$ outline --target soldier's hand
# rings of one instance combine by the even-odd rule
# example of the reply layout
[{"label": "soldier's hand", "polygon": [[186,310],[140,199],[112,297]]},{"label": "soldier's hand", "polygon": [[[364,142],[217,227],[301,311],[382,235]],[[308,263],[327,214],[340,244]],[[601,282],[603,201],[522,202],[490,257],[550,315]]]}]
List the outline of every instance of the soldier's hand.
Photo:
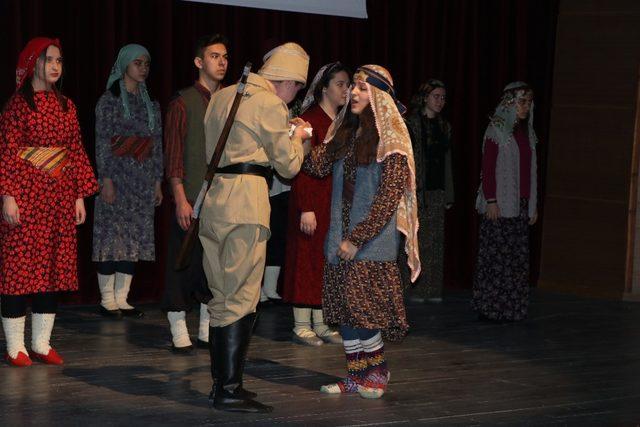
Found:
[{"label": "soldier's hand", "polygon": [[303,141],[307,139],[311,138],[311,134],[305,129],[307,128],[312,129],[312,125],[308,122],[307,122],[300,118],[295,118],[290,120],[290,123],[296,126],[293,135],[302,139]]},{"label": "soldier's hand", "polygon": [[193,212],[193,208],[188,202],[184,201],[184,202],[176,204],[176,217],[178,224],[182,229],[186,231],[189,227],[191,222],[191,216]]}]

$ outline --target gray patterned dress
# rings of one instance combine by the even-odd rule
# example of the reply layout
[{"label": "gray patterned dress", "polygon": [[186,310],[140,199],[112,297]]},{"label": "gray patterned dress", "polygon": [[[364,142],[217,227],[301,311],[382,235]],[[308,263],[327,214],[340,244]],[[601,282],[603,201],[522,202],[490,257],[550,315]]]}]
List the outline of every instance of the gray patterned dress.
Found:
[{"label": "gray patterned dress", "polygon": [[[155,182],[163,179],[160,110],[159,104],[154,100],[153,105],[156,122],[152,131],[149,127],[145,105],[140,95],[128,94],[131,118],[126,120],[120,98],[114,96],[110,91],[106,91],[100,98],[96,107],[96,156],[98,176],[101,183],[104,178],[111,178],[115,188],[115,202],[111,205],[104,202],[101,197],[96,197],[93,236],[93,261],[122,261],[155,260],[154,225],[155,201]],[[111,139],[115,136],[134,136],[153,137],[152,155],[141,162],[129,156],[118,157],[111,153]]]}]

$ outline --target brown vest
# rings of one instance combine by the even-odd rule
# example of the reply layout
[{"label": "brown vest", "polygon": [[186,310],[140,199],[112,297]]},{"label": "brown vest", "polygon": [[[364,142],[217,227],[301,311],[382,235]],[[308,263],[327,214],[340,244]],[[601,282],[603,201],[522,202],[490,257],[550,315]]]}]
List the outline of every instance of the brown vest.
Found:
[{"label": "brown vest", "polygon": [[184,150],[183,154],[184,170],[183,185],[187,199],[193,204],[202,185],[207,167],[206,150],[205,146],[206,142],[204,130],[204,118],[207,108],[203,101],[203,97],[195,87],[190,87],[179,91],[180,96],[182,97],[185,104],[186,114],[186,136],[183,144]]}]

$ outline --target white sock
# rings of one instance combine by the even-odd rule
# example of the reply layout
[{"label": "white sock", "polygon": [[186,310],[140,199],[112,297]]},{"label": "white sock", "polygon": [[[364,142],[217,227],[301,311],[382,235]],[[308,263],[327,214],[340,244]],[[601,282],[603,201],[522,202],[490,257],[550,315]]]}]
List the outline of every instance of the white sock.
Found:
[{"label": "white sock", "polygon": [[26,356],[28,354],[24,342],[24,333],[26,316],[15,318],[8,318],[2,317],[2,323],[6,342],[7,352],[10,357],[14,359],[17,358],[19,352],[23,352]]},{"label": "white sock", "polygon": [[38,354],[47,355],[51,348],[50,343],[50,339],[55,319],[55,313],[32,313],[32,330],[31,349]]},{"label": "white sock", "polygon": [[332,330],[329,326],[324,323],[322,309],[312,309],[311,313],[313,321],[313,330],[318,336],[333,335],[337,334],[337,331]]},{"label": "white sock", "polygon": [[210,316],[208,310],[208,305],[200,303],[200,311],[199,328],[198,337],[201,341],[208,342],[209,340],[209,336]]},{"label": "white sock", "polygon": [[343,345],[345,353],[348,354],[358,353],[359,352],[364,351],[363,347],[359,339],[354,339],[356,340],[343,340]]},{"label": "white sock", "polygon": [[118,310],[118,305],[116,304],[114,287],[115,279],[115,275],[104,275],[97,273],[98,281],[101,297],[101,304],[105,309],[110,310]]},{"label": "white sock", "polygon": [[262,288],[266,296],[271,299],[282,299],[277,293],[277,289],[278,279],[281,267],[277,266],[266,266],[264,274],[264,283]]},{"label": "white sock", "polygon": [[362,346],[365,352],[369,353],[378,350],[384,346],[380,331],[377,334],[370,338],[371,339],[361,341]]},{"label": "white sock", "polygon": [[128,310],[135,308],[128,304],[127,300],[129,292],[132,279],[133,276],[128,274],[117,272],[115,275],[115,301],[119,309],[123,309]]},{"label": "white sock", "polygon": [[311,329],[311,308],[307,308],[293,307],[294,321],[294,325],[293,332],[300,336],[309,336],[308,332],[312,332]]},{"label": "white sock", "polygon": [[189,335],[186,323],[186,315],[185,311],[170,311],[166,314],[170,324],[170,330],[172,335],[172,339],[174,346],[178,348],[183,347],[187,347],[192,345]]}]

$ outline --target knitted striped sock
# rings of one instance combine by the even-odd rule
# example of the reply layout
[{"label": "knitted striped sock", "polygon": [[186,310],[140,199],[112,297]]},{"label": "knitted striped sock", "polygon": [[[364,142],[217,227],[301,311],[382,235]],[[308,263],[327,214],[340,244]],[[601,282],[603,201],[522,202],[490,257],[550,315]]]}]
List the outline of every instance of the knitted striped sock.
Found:
[{"label": "knitted striped sock", "polygon": [[347,377],[333,384],[326,385],[321,387],[322,392],[331,394],[346,393],[354,393],[358,392],[359,385],[363,382],[367,367],[367,362],[364,356],[364,352],[359,339],[354,340],[344,340],[343,344],[345,352],[347,364]]},{"label": "knitted striped sock", "polygon": [[362,383],[367,369],[367,362],[360,340],[353,340],[351,341],[343,341],[347,363],[347,378],[348,382],[358,384]]},{"label": "knitted striped sock", "polygon": [[388,371],[386,359],[384,353],[384,346],[380,332],[379,331],[376,335],[369,339],[361,342],[365,355],[367,366],[367,370],[363,385],[368,388],[385,389],[388,382]]}]

